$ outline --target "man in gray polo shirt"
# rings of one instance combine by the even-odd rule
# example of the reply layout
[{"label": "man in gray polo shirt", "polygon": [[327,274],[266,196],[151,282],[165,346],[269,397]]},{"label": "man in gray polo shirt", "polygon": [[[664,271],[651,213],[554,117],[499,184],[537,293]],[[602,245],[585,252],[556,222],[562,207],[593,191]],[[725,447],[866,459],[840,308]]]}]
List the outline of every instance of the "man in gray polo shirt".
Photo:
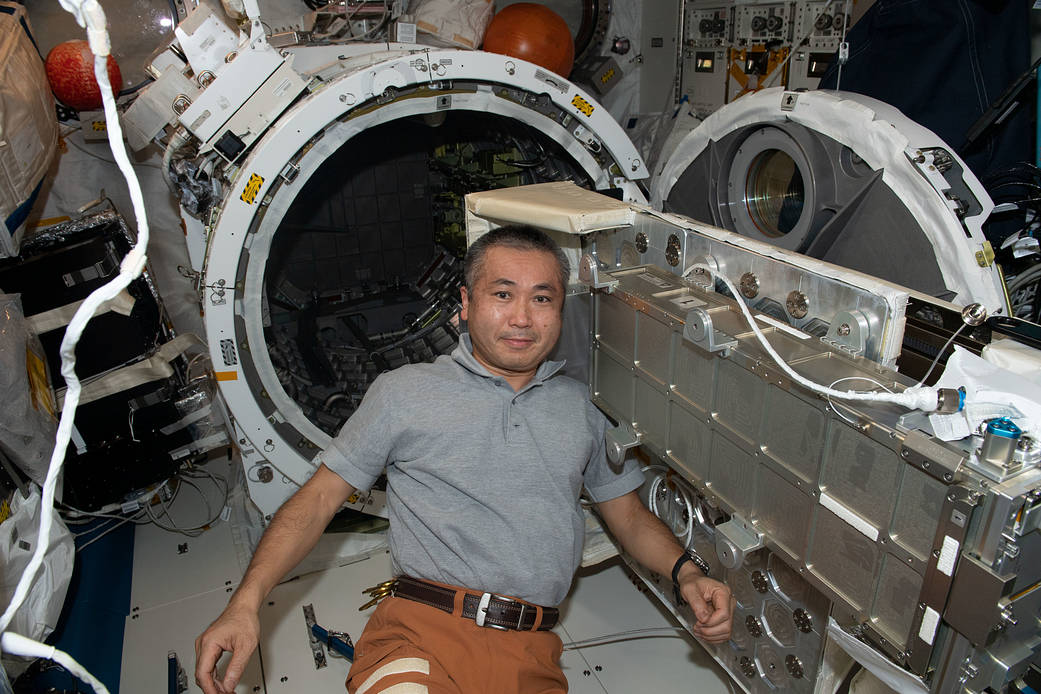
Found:
[{"label": "man in gray polo shirt", "polygon": [[[551,630],[581,558],[585,527],[578,497],[584,487],[615,537],[639,562],[659,573],[672,576],[697,617],[696,635],[712,643],[729,639],[733,602],[727,586],[703,575],[668,529],[641,504],[635,491],[644,479],[635,463],[613,468],[604,455],[606,420],[589,401],[585,386],[558,373],[563,364],[547,360],[560,335],[562,310],[569,269],[566,257],[548,236],[528,227],[505,227],[481,237],[467,253],[461,317],[468,325],[455,352],[430,364],[410,365],[379,376],[361,405],[323,454],[316,475],[276,513],[227,609],[197,641],[196,680],[207,694],[232,691],[259,637],[258,608],[272,587],[312,548],[329,520],[356,489],[368,489],[384,469],[388,478],[389,540],[397,582],[373,615],[357,646],[347,690],[356,694],[423,692],[566,692],[567,684],[558,664],[562,643]],[[214,666],[222,651],[234,652],[222,682]]]}]

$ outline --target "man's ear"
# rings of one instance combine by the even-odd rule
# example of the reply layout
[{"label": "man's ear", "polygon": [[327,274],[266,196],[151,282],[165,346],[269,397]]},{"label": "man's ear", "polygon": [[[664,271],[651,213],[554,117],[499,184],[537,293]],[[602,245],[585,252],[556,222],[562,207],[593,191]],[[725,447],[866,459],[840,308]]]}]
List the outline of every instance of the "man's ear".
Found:
[{"label": "man's ear", "polygon": [[465,321],[468,320],[468,310],[469,298],[466,286],[460,286],[461,298],[461,305],[462,307],[459,314],[461,320]]}]

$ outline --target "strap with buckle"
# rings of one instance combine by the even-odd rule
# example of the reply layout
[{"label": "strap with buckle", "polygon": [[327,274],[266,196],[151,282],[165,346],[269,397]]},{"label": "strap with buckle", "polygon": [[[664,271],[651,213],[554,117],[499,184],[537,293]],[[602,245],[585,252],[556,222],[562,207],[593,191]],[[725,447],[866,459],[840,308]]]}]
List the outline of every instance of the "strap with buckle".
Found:
[{"label": "strap with buckle", "polygon": [[[473,620],[479,626],[505,630],[532,631],[553,629],[559,618],[559,612],[556,608],[535,606],[524,602],[486,592],[479,594],[464,591],[461,617]],[[454,612],[455,599],[458,591],[407,576],[397,578],[393,595],[438,608],[450,614]]]}]

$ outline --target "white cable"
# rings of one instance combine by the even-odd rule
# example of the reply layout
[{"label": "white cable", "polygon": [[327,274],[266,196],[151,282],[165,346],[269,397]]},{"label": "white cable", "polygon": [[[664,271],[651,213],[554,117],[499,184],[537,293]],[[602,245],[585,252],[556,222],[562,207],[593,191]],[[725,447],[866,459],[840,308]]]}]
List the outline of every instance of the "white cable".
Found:
[{"label": "white cable", "polygon": [[115,160],[127,182],[138,228],[138,242],[123,259],[118,276],[93,292],[84,300],[67,327],[61,344],[62,376],[68,385],[56,436],[56,442],[43,488],[42,509],[38,540],[34,553],[16,588],[13,598],[0,619],[0,645],[4,651],[55,660],[92,686],[100,694],[108,694],[107,688],[65,653],[6,630],[26,598],[39,570],[50,542],[55,489],[70,439],[76,409],[80,400],[81,384],[75,373],[75,349],[87,323],[105,301],[113,299],[141,274],[147,260],[145,253],[149,232],[142,191],[122,142],[123,136],[115,101],[108,75],[107,64],[110,49],[105,14],[96,0],[60,0],[63,7],[74,15],[80,26],[86,28],[88,41],[94,56],[94,73],[102,95],[109,143]]},{"label": "white cable", "polygon": [[684,271],[683,277],[687,277],[692,271],[697,269],[723,281],[733,296],[752,330],[765,350],[776,363],[790,378],[811,391],[827,396],[845,400],[876,402],[889,402],[913,410],[928,412],[935,411],[938,406],[937,390],[916,385],[898,393],[881,393],[869,391],[839,391],[814,382],[792,369],[780,356],[766,338],[758,326],[740,292],[731,280],[724,275],[701,263],[694,263]]},{"label": "white cable", "polygon": [[32,658],[44,658],[55,662],[61,665],[73,675],[90,685],[97,692],[108,692],[105,686],[68,654],[52,646],[46,645],[12,632],[5,632],[0,640],[0,648],[4,652]]},{"label": "white cable", "polygon": [[661,636],[679,637],[688,634],[687,629],[683,627],[651,627],[624,631],[581,640],[572,641],[563,643],[564,650],[572,650],[622,641]]},{"label": "white cable", "polygon": [[[871,378],[859,376],[854,376],[850,377],[845,377],[837,379],[828,385],[830,389],[840,382],[854,380],[863,380],[874,384],[888,392],[893,391],[877,380]],[[829,405],[834,413],[839,417],[852,426],[857,427],[859,423],[844,415],[838,408],[842,407],[845,409],[849,409],[844,406],[837,406],[829,396],[827,399]]]},{"label": "white cable", "polygon": [[[667,477],[671,470],[662,466],[650,465],[641,469],[645,472],[652,469],[662,470],[662,474],[656,475],[650,485],[648,495],[648,510],[666,525],[681,543],[684,549],[690,547],[696,525],[696,516],[694,510],[693,501],[689,492],[678,484],[673,482],[674,489],[670,489],[666,486],[662,486],[669,481]],[[680,532],[674,527],[673,518],[674,511],[670,511],[668,520],[662,516],[666,509],[658,506],[657,495],[662,489],[675,494],[671,505],[679,505],[687,514],[684,526]]]},{"label": "white cable", "polygon": [[91,538],[76,548],[76,552],[81,552],[95,542],[106,536],[126,523],[131,522],[134,518],[126,518],[117,522],[107,528],[101,533]]},{"label": "white cable", "polygon": [[931,363],[928,369],[917,385],[923,385],[932,373],[942,356],[958,336],[969,324],[964,322],[958,328],[950,337],[940,349]]},{"label": "white cable", "polygon": [[[851,0],[846,0],[843,12],[843,20],[841,45],[839,51],[842,52],[842,46],[846,46],[847,27],[847,22],[850,16],[850,6]],[[843,56],[839,54],[838,61],[839,61],[835,89],[840,91],[841,85],[842,69],[845,61]]]}]

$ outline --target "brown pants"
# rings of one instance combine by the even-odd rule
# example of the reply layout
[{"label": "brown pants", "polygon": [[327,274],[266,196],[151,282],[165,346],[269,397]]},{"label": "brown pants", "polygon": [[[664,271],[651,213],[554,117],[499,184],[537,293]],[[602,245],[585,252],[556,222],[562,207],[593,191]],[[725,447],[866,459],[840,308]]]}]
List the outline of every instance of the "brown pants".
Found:
[{"label": "brown pants", "polygon": [[383,600],[374,612],[356,646],[355,657],[346,682],[349,694],[566,694],[568,685],[559,664],[563,643],[553,631],[526,632],[506,631],[477,626],[474,621],[458,616],[461,605],[457,604],[455,614],[402,598],[390,597]]}]

